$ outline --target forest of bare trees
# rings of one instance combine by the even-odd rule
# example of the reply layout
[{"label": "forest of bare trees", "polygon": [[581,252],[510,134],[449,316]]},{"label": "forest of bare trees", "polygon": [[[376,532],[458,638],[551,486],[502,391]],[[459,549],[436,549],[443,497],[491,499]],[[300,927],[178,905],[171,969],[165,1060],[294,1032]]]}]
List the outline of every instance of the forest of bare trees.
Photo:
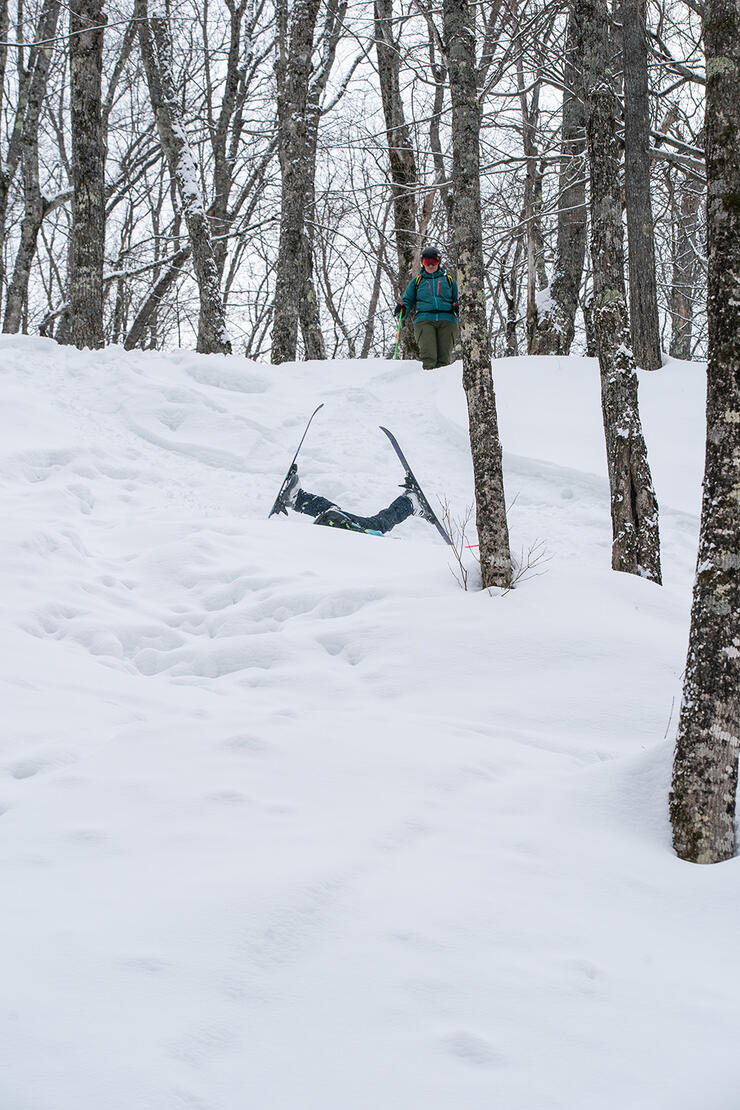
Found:
[{"label": "forest of bare trees", "polygon": [[[441,243],[454,270],[452,105],[442,6],[424,0],[180,0],[74,0],[68,7],[55,0],[0,0],[0,284],[3,331],[41,334],[77,344],[228,351],[268,360],[385,354],[395,334],[391,310],[426,238]],[[495,0],[471,8],[480,120],[480,199],[486,323],[493,355],[595,350],[592,259],[587,249],[588,185],[583,51],[573,5],[536,0]],[[625,3],[603,8],[624,223],[625,267],[637,364],[654,369],[661,350],[685,358],[706,351],[703,103],[705,82],[700,49],[701,12],[695,2]]]},{"label": "forest of bare trees", "polygon": [[[740,724],[737,537],[740,116],[738,0],[492,0],[373,0],[69,0],[0,0],[0,309],[3,332],[38,334],[80,347],[185,348],[274,362],[388,355],[395,338],[394,304],[417,267],[424,241],[440,244],[459,285],[461,357],[469,420],[483,586],[509,586],[512,576],[491,358],[502,355],[587,353],[598,357],[612,518],[612,567],[661,583],[658,510],[638,408],[638,370],[658,371],[665,356],[709,359],[708,437],[701,544],[671,805],[676,851],[686,859],[709,863],[733,855]],[[401,348],[414,357],[414,335],[404,326]]]}]

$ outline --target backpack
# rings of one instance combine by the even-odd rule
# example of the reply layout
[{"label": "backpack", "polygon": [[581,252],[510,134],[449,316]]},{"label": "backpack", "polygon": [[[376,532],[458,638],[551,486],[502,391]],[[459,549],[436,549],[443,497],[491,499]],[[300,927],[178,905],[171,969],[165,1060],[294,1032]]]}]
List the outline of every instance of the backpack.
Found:
[{"label": "backpack", "polygon": [[[449,274],[445,274],[449,283],[451,292],[453,287],[453,279]],[[415,281],[415,289],[418,289],[421,280],[422,274],[419,274]]]}]

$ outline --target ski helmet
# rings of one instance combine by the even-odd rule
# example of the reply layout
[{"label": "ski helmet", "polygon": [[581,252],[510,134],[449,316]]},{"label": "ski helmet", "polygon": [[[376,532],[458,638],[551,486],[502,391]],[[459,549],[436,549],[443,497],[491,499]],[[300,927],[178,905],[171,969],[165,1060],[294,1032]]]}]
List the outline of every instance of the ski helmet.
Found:
[{"label": "ski helmet", "polygon": [[439,250],[436,246],[431,245],[424,248],[421,254],[422,261],[426,258],[436,259],[438,262],[441,261],[441,254]]}]

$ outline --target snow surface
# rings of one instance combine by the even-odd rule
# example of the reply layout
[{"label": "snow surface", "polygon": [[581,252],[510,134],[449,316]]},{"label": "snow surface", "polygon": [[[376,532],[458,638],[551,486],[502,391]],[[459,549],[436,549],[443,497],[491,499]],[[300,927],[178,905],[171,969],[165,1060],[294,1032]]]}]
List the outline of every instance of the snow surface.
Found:
[{"label": "snow surface", "polygon": [[374,360],[265,367],[236,357],[70,350],[41,339],[5,337],[0,341],[2,542],[0,836],[3,906],[0,946],[0,1108],[18,1110],[738,1110],[739,861],[702,869],[674,858],[666,805],[695,561],[704,435],[704,369],[678,361],[640,379],[642,413],[661,509],[665,587],[609,571],[610,530],[597,364],[586,359],[524,358],[496,362],[495,373],[513,548],[525,552],[541,540],[550,560],[507,596],[459,589],[437,532],[413,518],[382,539],[313,527],[307,517],[265,519],[309,413],[324,400],[300,457],[304,486],[357,511],[372,513],[395,497],[402,473],[378,424],[394,430],[431,499],[445,497],[458,517],[473,498],[460,365],[425,375],[415,363]]}]

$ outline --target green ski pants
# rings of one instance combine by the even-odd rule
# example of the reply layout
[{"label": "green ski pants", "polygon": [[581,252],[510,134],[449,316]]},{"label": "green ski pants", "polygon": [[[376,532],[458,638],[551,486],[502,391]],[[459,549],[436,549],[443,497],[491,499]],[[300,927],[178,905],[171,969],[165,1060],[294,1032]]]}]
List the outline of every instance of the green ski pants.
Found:
[{"label": "green ski pants", "polygon": [[424,369],[428,370],[448,365],[451,361],[452,351],[454,344],[457,339],[459,330],[456,321],[442,321],[422,322],[414,324],[414,333],[420,352]]}]

